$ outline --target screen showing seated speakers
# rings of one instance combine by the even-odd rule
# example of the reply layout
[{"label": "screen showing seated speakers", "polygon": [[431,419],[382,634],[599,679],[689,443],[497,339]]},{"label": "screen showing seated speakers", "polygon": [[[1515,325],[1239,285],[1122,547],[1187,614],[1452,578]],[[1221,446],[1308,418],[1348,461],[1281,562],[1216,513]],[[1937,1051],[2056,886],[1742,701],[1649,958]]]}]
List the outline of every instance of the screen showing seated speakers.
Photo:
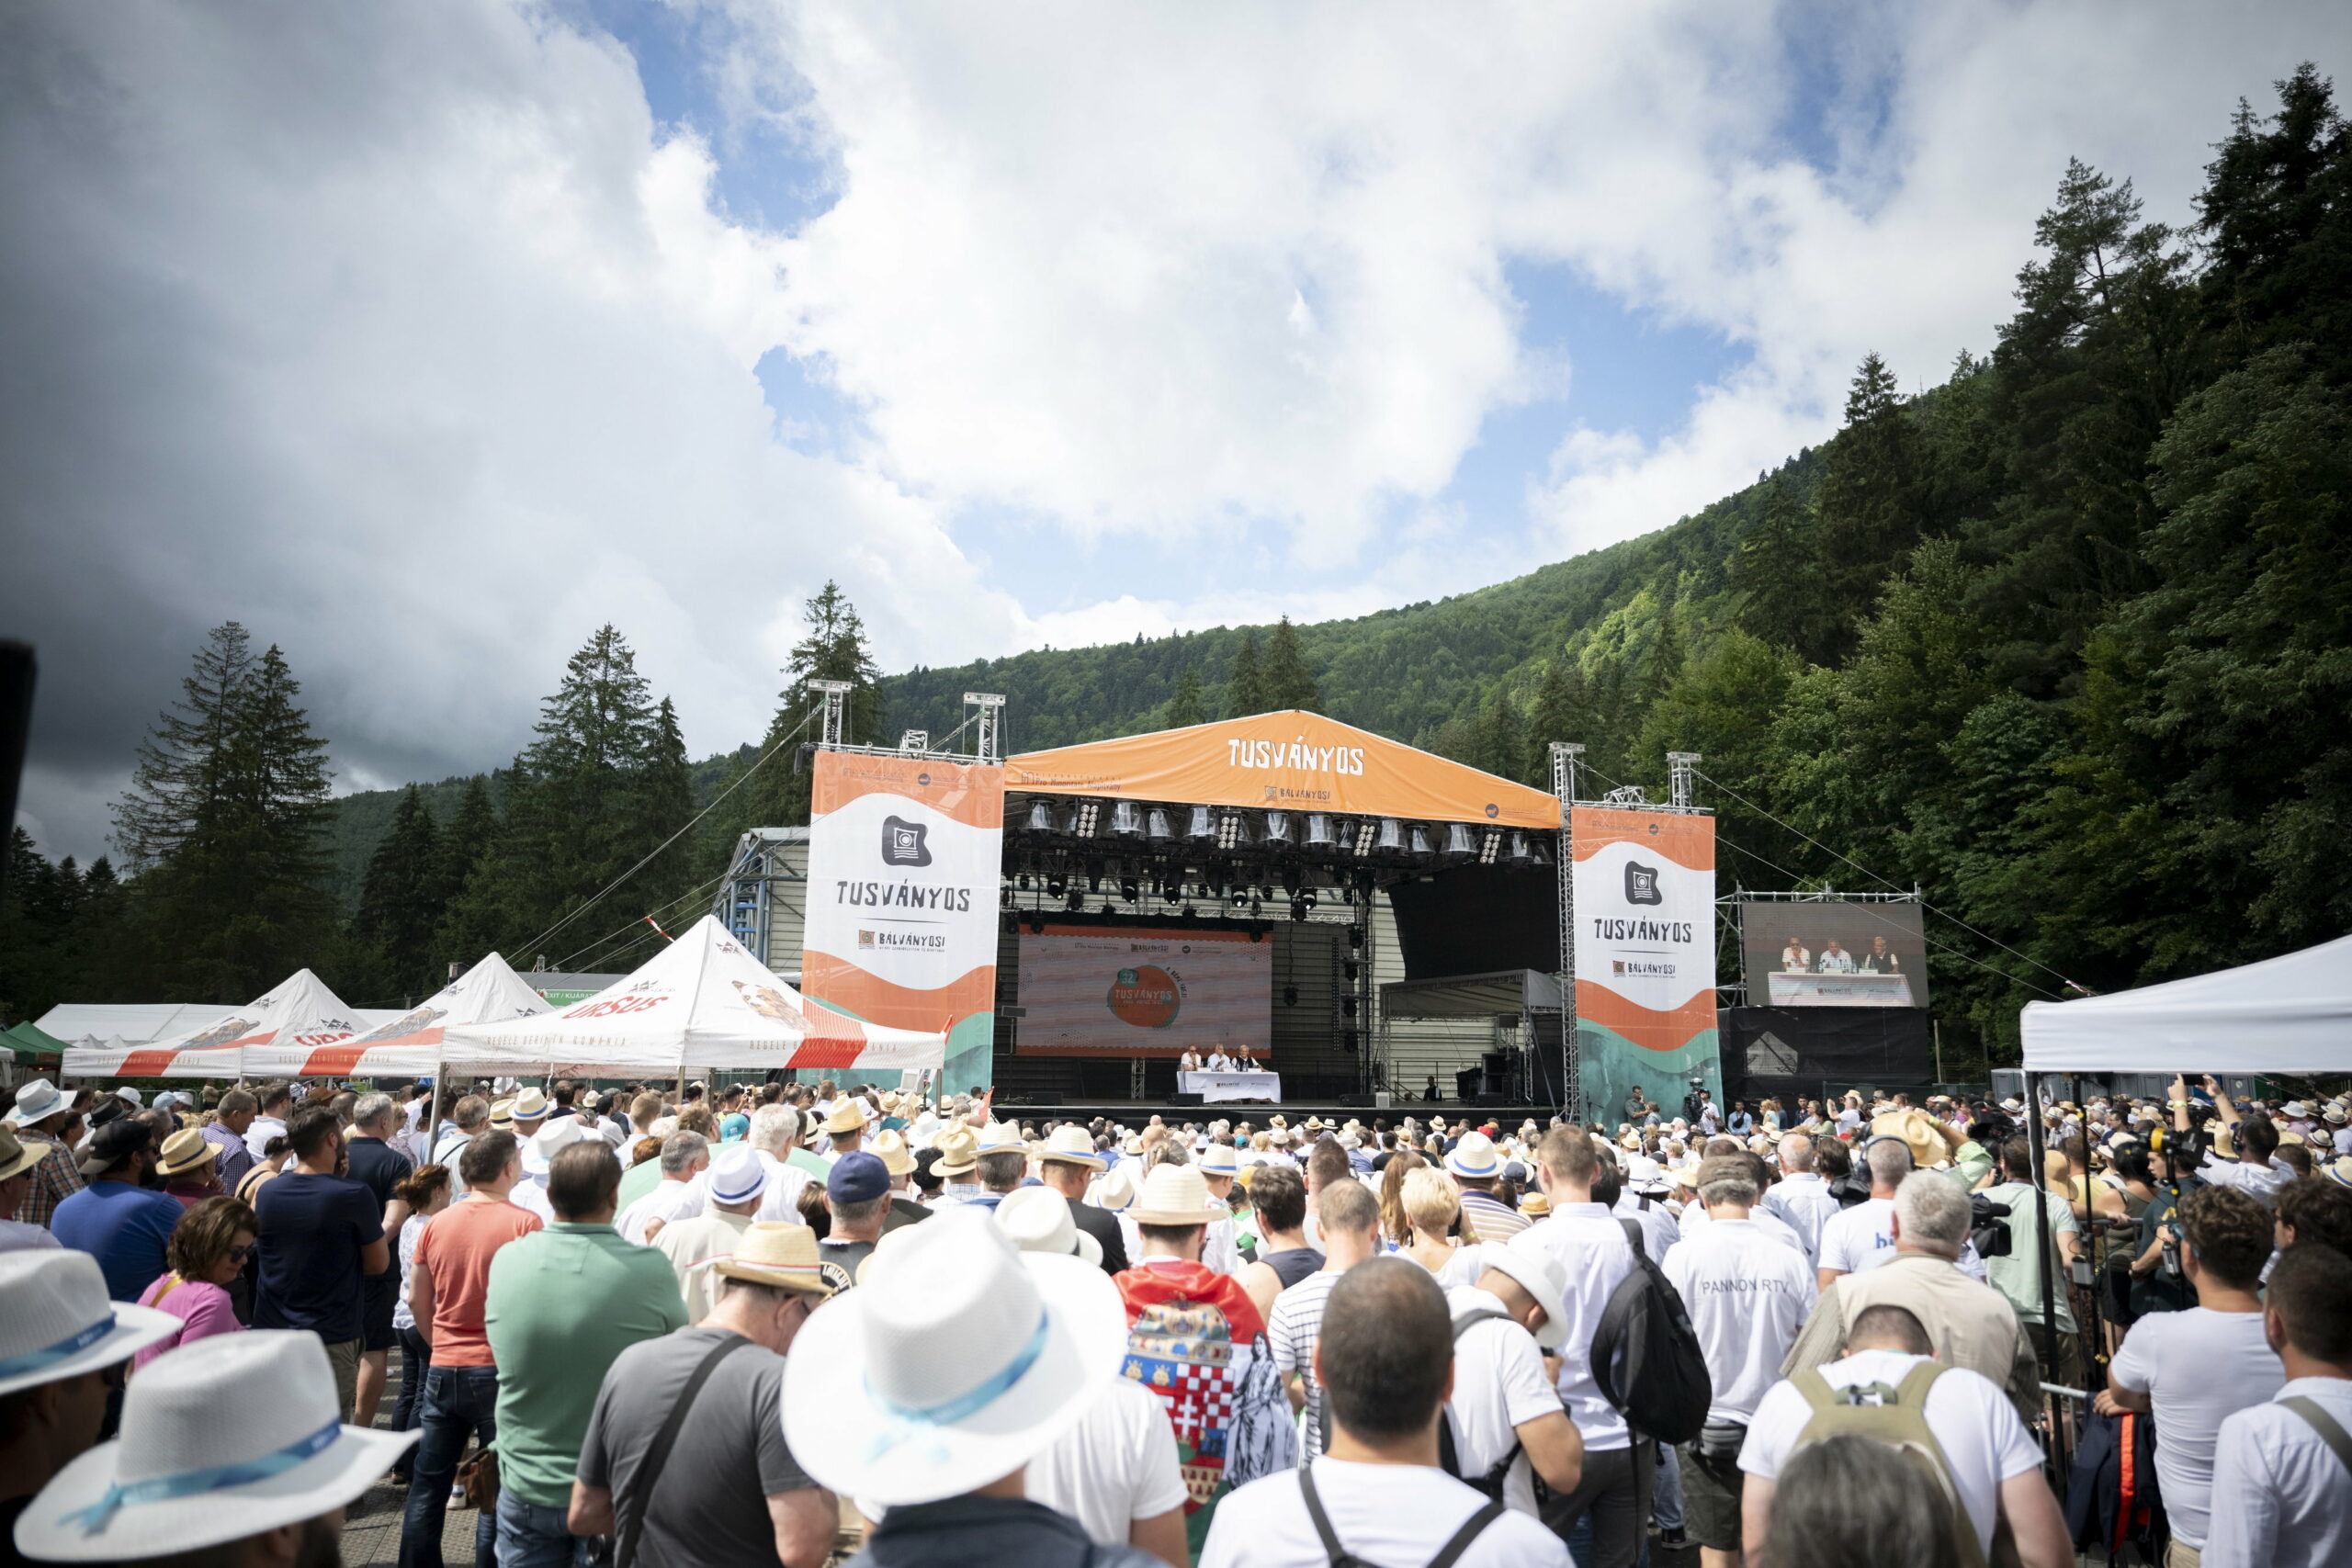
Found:
[{"label": "screen showing seated speakers", "polygon": [[1189,1048],[1205,1056],[1219,1044],[1237,1055],[1245,1048],[1262,1062],[1270,1041],[1273,939],[1255,941],[1239,931],[1115,928],[1048,923],[1039,934],[1023,926],[1019,938],[1017,1055],[1176,1055]]},{"label": "screen showing seated speakers", "polygon": [[1754,1007],[1864,1006],[1925,1008],[1929,1000],[1920,905],[1905,902],[1749,900],[1740,905],[1747,1003]]}]

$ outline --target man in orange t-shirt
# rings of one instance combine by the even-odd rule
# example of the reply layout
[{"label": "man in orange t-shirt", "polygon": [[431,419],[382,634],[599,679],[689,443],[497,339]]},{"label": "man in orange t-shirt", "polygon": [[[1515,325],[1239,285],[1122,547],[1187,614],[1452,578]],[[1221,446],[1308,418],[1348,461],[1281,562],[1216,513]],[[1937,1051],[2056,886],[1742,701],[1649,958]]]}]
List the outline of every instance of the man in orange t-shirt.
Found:
[{"label": "man in orange t-shirt", "polygon": [[[484,1309],[491,1262],[499,1248],[542,1227],[538,1216],[510,1202],[508,1193],[522,1176],[519,1144],[512,1133],[492,1130],[477,1134],[458,1156],[467,1190],[465,1197],[431,1219],[416,1242],[408,1288],[410,1304],[419,1333],[430,1346],[430,1367],[403,1369],[403,1377],[424,1376],[420,1413],[423,1438],[414,1452],[398,1560],[403,1565],[439,1566],[444,1507],[469,1436],[487,1448],[494,1441],[498,1375],[486,1337]],[[486,1508],[476,1524],[475,1568],[493,1568],[495,1520]]]}]

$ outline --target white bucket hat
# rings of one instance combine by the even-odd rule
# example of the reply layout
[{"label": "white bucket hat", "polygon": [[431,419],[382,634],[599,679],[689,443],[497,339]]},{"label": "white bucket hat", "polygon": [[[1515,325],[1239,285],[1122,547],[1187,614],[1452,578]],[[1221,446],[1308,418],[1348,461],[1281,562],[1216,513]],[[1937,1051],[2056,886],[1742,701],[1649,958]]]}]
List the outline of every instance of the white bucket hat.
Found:
[{"label": "white bucket hat", "polygon": [[20,1089],[14,1105],[7,1115],[8,1122],[19,1126],[29,1125],[67,1110],[71,1103],[51,1079],[38,1077],[28,1081]]},{"label": "white bucket hat", "polygon": [[1556,1261],[1542,1248],[1540,1238],[1523,1246],[1514,1243],[1481,1248],[1480,1267],[1507,1274],[1525,1290],[1543,1307],[1546,1324],[1533,1336],[1540,1349],[1553,1350],[1564,1346],[1567,1331],[1562,1272]]},{"label": "white bucket hat", "polygon": [[1462,1136],[1445,1160],[1446,1168],[1455,1176],[1477,1179],[1498,1179],[1503,1173],[1503,1163],[1492,1141],[1483,1133],[1472,1132]]},{"label": "white bucket hat", "polygon": [[[341,1424],[334,1374],[322,1342],[310,1331],[258,1331],[210,1337],[158,1358],[131,1381],[124,1398],[121,1438],[98,1446],[70,1463],[27,1507],[17,1523],[17,1545],[28,1555],[45,1560],[113,1562],[149,1558],[219,1545],[324,1514],[361,1495],[420,1437]],[[237,1410],[237,1420],[220,1419],[226,1409]]]},{"label": "white bucket hat", "polygon": [[1080,1257],[1099,1269],[1103,1258],[1101,1245],[1094,1236],[1077,1228],[1067,1198],[1046,1187],[1024,1187],[1006,1195],[994,1210],[994,1219],[1023,1252]]},{"label": "white bucket hat", "polygon": [[785,1371],[785,1434],[812,1477],[840,1495],[892,1506],[934,1501],[971,1492],[1026,1464],[1092,1408],[1125,1360],[1127,1329],[1124,1304],[1107,1275],[1079,1258],[1017,1253],[1010,1236],[981,1213],[949,1211],[901,1232],[901,1240],[871,1257],[857,1286],[817,1308],[800,1332]]},{"label": "white bucket hat", "polygon": [[567,1117],[545,1124],[525,1140],[522,1149],[522,1159],[526,1172],[534,1177],[544,1177],[548,1173],[553,1158],[565,1148],[584,1139],[587,1134],[575,1117]]},{"label": "white bucket hat", "polygon": [[0,1252],[0,1395],[111,1366],[178,1331],[185,1325],[170,1314],[109,1300],[103,1272],[93,1255],[70,1247]]}]

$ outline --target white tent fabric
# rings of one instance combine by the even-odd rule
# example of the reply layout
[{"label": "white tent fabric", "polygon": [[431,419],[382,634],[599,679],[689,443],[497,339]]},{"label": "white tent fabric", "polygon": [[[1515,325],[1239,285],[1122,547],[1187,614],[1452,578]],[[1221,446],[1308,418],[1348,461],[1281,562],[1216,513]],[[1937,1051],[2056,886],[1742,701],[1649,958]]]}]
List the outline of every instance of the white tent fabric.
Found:
[{"label": "white tent fabric", "polygon": [[465,1066],[445,1062],[445,1030],[453,1024],[494,1022],[533,1016],[548,1010],[548,1003],[514,971],[500,953],[492,952],[422,1005],[361,1033],[327,1044],[314,1046],[280,1041],[244,1047],[243,1067],[249,1077],[435,1077],[445,1066]]},{"label": "white tent fabric", "polygon": [[[235,1004],[164,1003],[134,1004],[60,1003],[35,1021],[37,1028],[62,1041],[119,1042],[123,1047],[153,1043],[194,1032],[242,1010]],[[404,1016],[405,1009],[351,1009],[350,1015],[363,1028],[370,1028]]]},{"label": "white tent fabric", "polygon": [[872,1074],[943,1065],[945,1035],[868,1025],[807,998],[753,958],[714,917],[706,917],[642,967],[589,999],[540,1017],[501,1023],[448,1026],[444,1033],[450,1062],[470,1071],[532,1068],[575,1076],[801,1067]]},{"label": "white tent fabric", "polygon": [[307,967],[245,1008],[217,1017],[201,1028],[146,1045],[121,1040],[79,1042],[67,1047],[62,1069],[66,1075],[130,1077],[237,1077],[245,1047],[276,1043],[310,1048],[348,1038],[367,1025]]},{"label": "white tent fabric", "polygon": [[2227,970],[2109,995],[2054,1003],[2029,1003],[2022,1013],[2023,1066],[2030,1072],[2156,1073],[2262,1072],[2307,1074],[2352,1071],[2352,935],[2325,944]]}]

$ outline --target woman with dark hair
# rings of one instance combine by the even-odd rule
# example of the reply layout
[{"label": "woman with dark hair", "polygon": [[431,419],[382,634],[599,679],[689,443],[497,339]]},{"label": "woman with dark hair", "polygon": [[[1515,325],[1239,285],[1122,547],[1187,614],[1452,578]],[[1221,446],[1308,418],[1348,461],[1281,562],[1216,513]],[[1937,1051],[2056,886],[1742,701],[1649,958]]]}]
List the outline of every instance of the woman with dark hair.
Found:
[{"label": "woman with dark hair", "polygon": [[177,1333],[139,1352],[135,1365],[142,1368],[157,1355],[198,1339],[243,1330],[227,1288],[245,1266],[257,1240],[259,1223],[252,1206],[233,1197],[214,1196],[186,1211],[172,1233],[166,1247],[167,1271],[145,1289],[138,1303],[182,1319],[183,1326]]}]

